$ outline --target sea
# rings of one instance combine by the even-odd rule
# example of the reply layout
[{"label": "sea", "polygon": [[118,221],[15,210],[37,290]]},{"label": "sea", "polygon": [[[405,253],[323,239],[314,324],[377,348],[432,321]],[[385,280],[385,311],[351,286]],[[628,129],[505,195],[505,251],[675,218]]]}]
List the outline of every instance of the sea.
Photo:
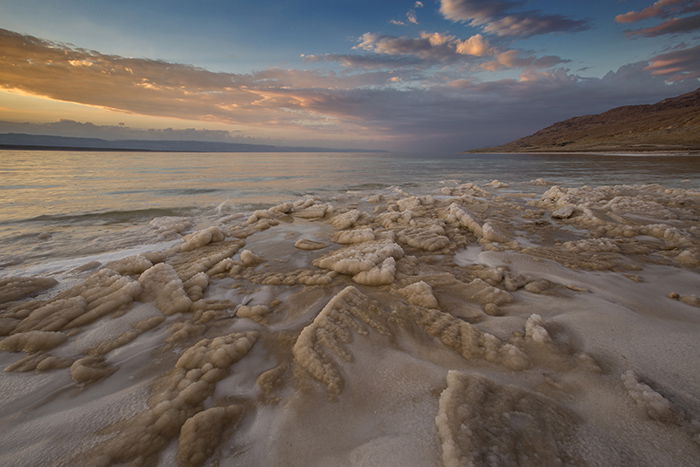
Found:
[{"label": "sea", "polygon": [[433,192],[446,180],[483,184],[497,179],[510,185],[503,190],[542,192],[548,187],[529,183],[537,179],[564,186],[624,184],[658,184],[689,189],[700,189],[700,157],[691,155],[486,154],[406,155],[383,153],[197,153],[44,151],[6,150],[0,152],[0,277],[45,273],[92,259],[105,260],[112,254],[119,255],[159,246],[165,242],[153,227],[153,219],[182,216],[194,227],[206,226],[222,216],[249,212],[306,195],[332,200],[350,193],[360,195],[405,188],[414,193]]}]

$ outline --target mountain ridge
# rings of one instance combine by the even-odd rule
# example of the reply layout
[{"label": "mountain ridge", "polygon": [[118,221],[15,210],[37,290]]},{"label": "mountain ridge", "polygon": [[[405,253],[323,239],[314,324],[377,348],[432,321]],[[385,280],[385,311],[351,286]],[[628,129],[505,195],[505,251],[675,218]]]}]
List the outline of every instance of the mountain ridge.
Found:
[{"label": "mountain ridge", "polygon": [[654,104],[630,105],[614,108],[602,113],[575,117],[555,123],[530,135],[498,146],[470,150],[466,152],[598,152],[617,151],[640,152],[675,151],[700,151],[700,87],[694,91],[678,96],[665,99]]}]

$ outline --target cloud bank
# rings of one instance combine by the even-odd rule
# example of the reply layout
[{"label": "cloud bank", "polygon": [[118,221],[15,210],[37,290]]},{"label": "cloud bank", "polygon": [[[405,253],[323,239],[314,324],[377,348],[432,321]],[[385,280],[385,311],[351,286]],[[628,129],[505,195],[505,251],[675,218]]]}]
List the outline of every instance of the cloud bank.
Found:
[{"label": "cloud bank", "polygon": [[570,18],[559,15],[546,14],[538,10],[511,12],[513,8],[520,6],[522,2],[499,0],[440,0],[440,11],[445,18],[457,22],[465,22],[473,26],[482,28],[484,32],[498,36],[515,37],[527,37],[555,32],[573,32],[582,31],[590,28],[588,21]]},{"label": "cloud bank", "polygon": [[[286,131],[307,140],[352,139],[367,146],[418,151],[453,151],[500,143],[523,136],[549,123],[576,115],[599,112],[620,105],[652,102],[697,88],[700,46],[668,52],[639,63],[627,65],[600,78],[585,78],[562,68],[550,69],[563,61],[557,57],[535,57],[516,51],[494,49],[483,37],[462,39],[442,34],[426,34],[412,40],[380,36],[366,36],[361,47],[373,56],[314,56],[309,60],[365,60],[365,68],[343,72],[273,69],[246,74],[218,73],[195,67],[155,60],[106,55],[0,29],[0,87],[65,101],[134,113],[230,124],[232,128],[261,128],[276,136]],[[414,68],[417,62],[452,60],[455,55],[476,61],[481,66],[523,68],[519,77],[481,82],[468,73]],[[399,63],[400,73],[380,68],[377,57]]]},{"label": "cloud bank", "polygon": [[698,11],[700,11],[700,0],[659,0],[648,7],[638,11],[631,11],[614,17],[617,23],[631,23],[651,19],[666,19],[666,20],[654,26],[626,31],[627,35],[631,37],[637,36],[650,37],[655,37],[668,34],[679,34],[691,32],[700,29],[700,14],[685,16],[682,15]]},{"label": "cloud bank", "polygon": [[618,23],[630,23],[652,18],[667,18],[675,14],[683,14],[696,11],[700,11],[700,1],[696,0],[658,0],[651,5],[639,11],[632,11],[616,16],[615,19]]}]

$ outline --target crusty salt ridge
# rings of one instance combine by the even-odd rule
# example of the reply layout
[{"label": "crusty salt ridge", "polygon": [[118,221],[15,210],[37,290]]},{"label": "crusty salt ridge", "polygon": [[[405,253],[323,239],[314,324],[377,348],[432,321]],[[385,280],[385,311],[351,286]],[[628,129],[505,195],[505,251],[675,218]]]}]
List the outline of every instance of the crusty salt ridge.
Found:
[{"label": "crusty salt ridge", "polygon": [[348,286],[335,296],[328,303],[319,313],[311,324],[305,327],[299,335],[293,348],[294,360],[312,376],[326,385],[332,394],[339,394],[343,385],[343,379],[339,370],[330,355],[335,355],[344,360],[351,360],[352,356],[343,345],[351,341],[353,331],[361,334],[368,332],[365,326],[383,334],[389,334],[384,313],[353,286]]},{"label": "crusty salt ridge", "polygon": [[[87,458],[95,465],[111,465],[115,463],[131,462],[137,465],[151,465],[170,439],[180,434],[182,441],[192,444],[180,446],[180,458],[184,465],[200,465],[213,450],[216,444],[213,439],[201,440],[197,435],[211,439],[212,434],[201,428],[202,416],[206,420],[211,414],[202,415],[200,419],[191,421],[188,427],[181,431],[191,418],[201,412],[202,403],[214,393],[215,385],[225,377],[230,366],[239,360],[250,350],[258,337],[255,333],[224,335],[213,339],[204,339],[186,350],[177,361],[173,370],[156,385],[157,391],[150,397],[148,409],[127,422],[118,435],[96,446]],[[220,425],[225,425],[227,420],[217,420]]]},{"label": "crusty salt ridge", "polygon": [[442,460],[445,467],[488,465],[518,465],[527,466],[564,465],[584,465],[583,460],[578,451],[583,450],[576,444],[577,416],[546,398],[509,385],[502,385],[481,376],[465,374],[452,370],[447,373],[447,386],[440,396],[439,410],[435,420],[442,444]]},{"label": "crusty salt ridge", "polygon": [[183,287],[183,283],[174,268],[166,263],[160,263],[145,271],[139,278],[139,282],[143,287],[144,295],[155,300],[158,307],[163,313],[168,314],[187,312],[192,305],[192,301],[187,295]]},{"label": "crusty salt ridge", "polygon": [[[0,463],[8,465],[72,464],[76,459],[149,465],[434,465],[455,458],[499,459],[522,464],[565,462],[596,465],[693,465],[697,464],[700,379],[697,375],[699,319],[697,311],[700,198],[696,192],[650,185],[573,188],[541,183],[523,186],[509,181],[509,190],[451,180],[435,187],[434,196],[395,188],[371,195],[349,193],[330,200],[307,197],[250,213],[154,222],[175,227],[166,235],[181,239],[159,250],[119,252],[75,263],[37,279],[18,273],[0,284],[0,367],[6,369],[0,382]],[[326,246],[317,250],[294,246],[305,238]],[[244,265],[244,248],[263,260]],[[470,430],[475,421],[491,430]]]}]

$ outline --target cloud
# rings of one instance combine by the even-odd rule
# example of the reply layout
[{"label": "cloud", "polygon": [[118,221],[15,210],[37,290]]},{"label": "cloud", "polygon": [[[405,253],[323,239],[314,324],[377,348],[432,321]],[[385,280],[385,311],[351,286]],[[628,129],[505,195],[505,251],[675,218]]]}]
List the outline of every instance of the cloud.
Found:
[{"label": "cloud", "polygon": [[416,1],[411,9],[406,12],[405,15],[406,21],[395,19],[388,20],[390,24],[404,26],[411,24],[418,25],[419,23],[416,10],[424,7],[423,1]]},{"label": "cloud", "polygon": [[[107,55],[0,30],[0,87],[60,100],[144,115],[170,117],[227,124],[260,138],[269,136],[307,140],[309,144],[328,145],[328,141],[354,141],[359,145],[419,151],[450,151],[499,143],[524,135],[563,118],[605,110],[618,105],[651,102],[697,88],[697,79],[687,79],[698,71],[698,48],[669,51],[646,62],[628,65],[601,78],[585,78],[561,69],[534,70],[560,62],[558,57],[532,57],[522,52],[496,50],[482,56],[466,54],[482,53],[480,39],[461,39],[447,34],[425,33],[411,41],[377,36],[363,38],[369,53],[351,59],[340,55],[313,56],[308,60],[364,60],[366,64],[380,60],[430,62],[436,53],[461,57],[476,66],[492,61],[504,66],[525,67],[520,78],[484,82],[454,79],[452,72],[422,70],[419,79],[411,80],[411,73],[418,73],[410,65],[397,71],[348,72],[328,73],[304,70],[271,69],[248,74],[216,73],[196,67],[153,60]],[[63,126],[90,132],[90,128],[74,122]]]},{"label": "cloud", "polygon": [[179,129],[168,128],[162,129],[145,129],[133,128],[123,125],[99,125],[89,122],[79,122],[67,119],[45,123],[0,121],[0,133],[20,133],[92,138],[100,138],[110,140],[136,139],[141,140],[183,140],[222,142],[251,142],[252,140],[239,132],[220,130],[198,129],[193,128]]},{"label": "cloud", "polygon": [[522,2],[499,0],[441,0],[440,11],[446,19],[458,22],[466,22],[473,26],[483,28],[484,32],[501,36],[516,37],[526,37],[554,32],[576,32],[591,28],[587,21],[569,18],[559,15],[545,14],[538,10],[534,10],[519,12],[509,12],[512,8],[520,6]]},{"label": "cloud", "polygon": [[649,71],[654,75],[671,82],[684,81],[700,78],[700,45],[691,48],[676,50],[658,55],[650,59],[648,65],[645,69]]},{"label": "cloud", "polygon": [[640,11],[632,11],[616,16],[615,21],[619,23],[629,23],[657,17],[662,18],[667,18],[673,15],[680,14],[684,14],[696,11],[700,11],[700,1],[696,0],[659,0]]},{"label": "cloud", "polygon": [[528,56],[522,56],[520,52],[516,50],[510,50],[496,55],[495,60],[482,64],[482,68],[490,71],[494,71],[506,68],[548,68],[570,62],[557,56],[546,56],[542,57]]},{"label": "cloud", "polygon": [[[526,55],[521,50],[502,50],[492,46],[482,34],[476,34],[465,39],[461,39],[456,36],[434,32],[421,32],[418,37],[397,36],[390,36],[371,33],[366,33],[360,37],[359,41],[355,48],[371,52],[377,57],[388,56],[397,57],[415,57],[423,60],[425,64],[440,64],[460,62],[473,64],[475,68],[480,67],[484,70],[493,71],[509,68],[547,68],[568,62],[568,60],[555,56],[538,57]],[[375,63],[381,63],[381,58],[375,58]],[[490,57],[494,60],[484,61]]]},{"label": "cloud", "polygon": [[633,30],[625,31],[630,36],[635,36],[654,37],[666,34],[671,34],[684,33],[700,29],[700,14],[681,18],[672,18],[656,26]]},{"label": "cloud", "polygon": [[453,82],[448,85],[417,89],[352,89],[318,93],[306,100],[315,111],[359,120],[370,128],[378,129],[391,137],[394,144],[407,148],[433,151],[437,148],[457,151],[469,148],[501,143],[530,133],[557,121],[579,115],[601,112],[620,105],[650,103],[695,89],[697,82],[685,81],[668,85],[662,78],[645,71],[646,61],[625,66],[600,78],[584,78],[562,70],[547,72],[528,71],[519,78],[485,82],[462,80]]},{"label": "cloud", "polygon": [[392,55],[408,55],[435,62],[450,62],[468,56],[483,56],[489,53],[490,47],[487,41],[480,35],[475,35],[463,40],[454,36],[435,32],[431,33],[421,32],[418,37],[398,36],[391,36],[374,33],[365,33],[359,38],[358,43],[354,48],[372,52],[377,54]]},{"label": "cloud", "polygon": [[0,29],[0,88],[19,91],[63,101],[89,105],[118,111],[144,115],[267,127],[273,126],[290,128],[323,126],[329,133],[334,130],[327,117],[306,110],[304,101],[289,93],[278,93],[279,89],[304,88],[341,89],[388,84],[394,75],[388,72],[378,72],[349,74],[300,70],[271,69],[249,74],[217,73],[192,66],[148,59],[120,57],[72,47]]},{"label": "cloud", "polygon": [[312,62],[336,62],[344,67],[351,68],[380,69],[389,69],[393,70],[401,68],[420,68],[432,65],[419,57],[404,55],[359,54],[329,54],[303,55],[302,57],[305,61]]}]

